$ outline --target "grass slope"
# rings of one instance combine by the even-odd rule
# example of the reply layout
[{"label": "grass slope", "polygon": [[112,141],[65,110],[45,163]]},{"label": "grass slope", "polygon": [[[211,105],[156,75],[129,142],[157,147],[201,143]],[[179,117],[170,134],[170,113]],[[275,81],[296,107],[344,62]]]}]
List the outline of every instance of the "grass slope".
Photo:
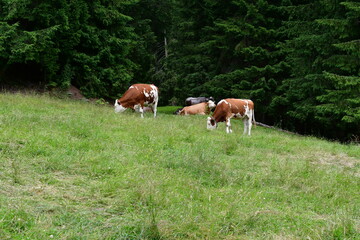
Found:
[{"label": "grass slope", "polygon": [[55,99],[45,96],[0,94],[0,239],[230,239],[360,239],[360,159],[360,150],[358,145],[344,145],[308,137],[295,136],[259,127],[254,128],[252,137],[242,136],[242,122],[233,121],[234,134],[226,134],[224,123],[215,131],[206,130],[206,116],[191,116],[183,117],[160,113],[156,119],[147,113],[144,119],[133,113],[115,114],[112,108],[67,100]]}]

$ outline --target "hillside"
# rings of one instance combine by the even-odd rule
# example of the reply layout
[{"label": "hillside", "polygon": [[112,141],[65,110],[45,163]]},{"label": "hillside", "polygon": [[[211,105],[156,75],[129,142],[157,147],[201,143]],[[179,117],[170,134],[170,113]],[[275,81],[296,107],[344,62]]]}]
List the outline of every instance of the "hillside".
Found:
[{"label": "hillside", "polygon": [[181,117],[163,113],[160,107],[158,119],[146,114],[144,120],[134,113],[115,114],[112,108],[78,101],[63,100],[37,95],[0,94],[0,239],[231,239],[360,239],[360,150],[358,145],[343,145],[310,137],[300,137],[260,127],[254,128],[250,137],[242,135],[242,123],[233,121],[234,134],[226,134],[224,123],[215,131],[207,131],[205,116]]}]

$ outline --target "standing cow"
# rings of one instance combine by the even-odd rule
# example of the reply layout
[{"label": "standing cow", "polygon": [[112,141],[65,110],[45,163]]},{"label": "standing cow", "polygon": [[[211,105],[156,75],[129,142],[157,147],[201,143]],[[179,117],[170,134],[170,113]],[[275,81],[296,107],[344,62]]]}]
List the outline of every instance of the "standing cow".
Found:
[{"label": "standing cow", "polygon": [[226,122],[226,132],[231,134],[232,130],[230,120],[232,118],[236,118],[243,119],[244,125],[244,134],[251,135],[252,120],[255,124],[254,108],[254,104],[251,100],[241,99],[236,99],[230,98],[228,99],[224,99],[220,101],[216,107],[214,112],[212,116],[207,118],[207,129],[213,129],[217,128],[218,122]]},{"label": "standing cow", "polygon": [[215,103],[213,101],[209,100],[208,102],[202,102],[191,106],[187,106],[183,108],[183,109],[179,111],[179,115],[197,115],[195,114],[202,115],[209,114],[211,110],[212,109],[216,107]]},{"label": "standing cow", "polygon": [[120,99],[115,100],[115,105],[114,103],[116,113],[125,111],[126,109],[130,108],[137,111],[141,113],[141,118],[143,118],[144,108],[145,103],[151,107],[155,117],[156,117],[158,100],[158,89],[155,85],[151,84],[135,84],[129,87],[129,88],[123,95]]}]

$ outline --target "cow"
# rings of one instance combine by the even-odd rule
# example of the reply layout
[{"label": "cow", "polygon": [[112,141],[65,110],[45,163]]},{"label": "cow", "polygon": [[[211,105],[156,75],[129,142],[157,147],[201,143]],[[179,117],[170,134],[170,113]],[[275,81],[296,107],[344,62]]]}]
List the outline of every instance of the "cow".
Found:
[{"label": "cow", "polygon": [[208,102],[210,100],[214,102],[214,98],[212,97],[207,98],[207,97],[190,97],[186,98],[185,102],[185,106],[189,106],[197,104],[203,102]]},{"label": "cow", "polygon": [[143,118],[144,108],[145,103],[151,107],[155,117],[156,117],[158,100],[158,89],[155,85],[151,84],[133,84],[123,95],[122,97],[116,100],[114,105],[116,113],[120,112],[124,112],[128,108],[135,110],[141,113],[141,118]]},{"label": "cow", "polygon": [[226,122],[226,133],[232,133],[232,130],[230,120],[232,118],[236,118],[243,119],[244,125],[244,134],[252,135],[251,134],[252,120],[255,125],[254,107],[254,103],[250,100],[245,99],[241,99],[227,98],[229,99],[224,99],[220,101],[216,107],[214,112],[211,116],[207,118],[207,129],[213,129],[217,128],[217,124],[220,122]]},{"label": "cow", "polygon": [[216,107],[215,103],[213,101],[209,100],[208,102],[202,102],[191,106],[187,106],[182,109],[179,113],[179,115],[197,115],[195,114],[202,115],[209,114],[211,110],[212,109]]}]

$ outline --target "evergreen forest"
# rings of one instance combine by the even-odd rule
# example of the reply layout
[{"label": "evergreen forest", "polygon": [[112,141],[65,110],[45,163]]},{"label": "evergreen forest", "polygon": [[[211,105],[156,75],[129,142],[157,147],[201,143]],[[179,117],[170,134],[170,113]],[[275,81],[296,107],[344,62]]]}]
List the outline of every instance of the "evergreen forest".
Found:
[{"label": "evergreen forest", "polygon": [[256,121],[293,131],[348,142],[360,142],[360,0],[330,0],[118,0],[0,0],[0,81],[2,88],[18,86],[36,86],[48,89],[65,89],[72,85],[80,89],[86,97],[110,100],[120,96],[132,83],[153,83],[160,88],[160,105],[183,105],[186,97],[211,96],[217,101],[226,98],[248,98],[254,100]]}]

